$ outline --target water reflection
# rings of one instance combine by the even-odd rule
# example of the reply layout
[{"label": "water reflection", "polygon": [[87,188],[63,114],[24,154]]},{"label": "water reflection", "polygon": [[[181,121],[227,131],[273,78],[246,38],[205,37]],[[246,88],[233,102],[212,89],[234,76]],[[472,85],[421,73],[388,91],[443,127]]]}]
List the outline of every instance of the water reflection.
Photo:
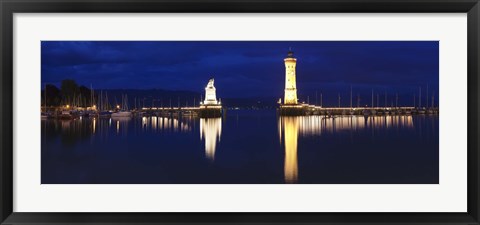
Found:
[{"label": "water reflection", "polygon": [[222,119],[220,118],[201,118],[200,121],[200,138],[201,140],[205,139],[205,153],[206,157],[212,161],[214,161],[215,155],[216,146],[217,142],[217,137],[219,143],[220,141],[222,129]]},{"label": "water reflection", "polygon": [[[298,116],[298,133],[302,136],[318,136],[324,133],[330,133],[346,131],[355,131],[367,129],[381,129],[394,127],[399,128],[414,128],[414,123],[411,115],[399,115],[397,116],[376,116],[372,117],[356,116],[335,117],[331,118],[323,116]],[[279,133],[280,141],[282,137],[282,128],[284,125],[281,118],[278,122]]]},{"label": "water reflection", "polygon": [[86,140],[94,134],[96,133],[97,127],[96,121],[91,122],[86,122],[80,119],[74,120],[44,120],[41,122],[46,124],[42,127],[43,135],[45,135],[45,138],[53,139],[54,138],[59,137],[63,146],[67,147],[71,147],[84,140]]},{"label": "water reflection", "polygon": [[42,183],[58,183],[179,184],[225,184],[229,183],[254,184],[279,183],[326,184],[367,183],[371,184],[402,183],[438,183],[438,116],[416,115],[395,115],[370,117],[358,116],[349,116],[330,118],[323,116],[278,117],[274,111],[233,111],[225,117],[202,119],[195,117],[143,115],[131,118],[77,118],[73,120],[42,119]]},{"label": "water reflection", "polygon": [[298,179],[298,170],[297,147],[299,126],[299,122],[301,117],[284,117],[280,120],[284,131],[285,145],[284,173],[285,181],[287,183],[296,183]]},{"label": "water reflection", "polygon": [[143,116],[145,117],[142,117],[142,126],[145,131],[149,130],[156,131],[164,131],[183,132],[192,131],[192,126],[190,125],[194,123],[194,122],[192,118],[185,118],[163,117],[156,117],[158,116],[147,117]]},{"label": "water reflection", "polygon": [[92,133],[95,134],[96,130],[96,118],[93,118],[93,122],[92,120],[93,125],[93,129]]},{"label": "water reflection", "polygon": [[132,118],[130,117],[118,117],[114,118],[111,118],[111,119],[115,125],[116,133],[118,134],[125,135],[125,137],[128,133],[128,127]]},{"label": "water reflection", "polygon": [[325,133],[331,133],[349,131],[358,131],[368,129],[374,130],[378,129],[393,128],[393,127],[410,129],[414,128],[413,120],[411,115],[400,115],[396,116],[375,116],[371,117],[357,116],[333,117],[317,116],[294,116],[296,117],[287,116],[279,117],[278,122],[278,132],[281,144],[283,136],[285,154],[284,165],[284,179],[286,183],[298,183],[298,160],[297,156],[298,142],[298,136],[304,137],[307,136],[319,136]]}]

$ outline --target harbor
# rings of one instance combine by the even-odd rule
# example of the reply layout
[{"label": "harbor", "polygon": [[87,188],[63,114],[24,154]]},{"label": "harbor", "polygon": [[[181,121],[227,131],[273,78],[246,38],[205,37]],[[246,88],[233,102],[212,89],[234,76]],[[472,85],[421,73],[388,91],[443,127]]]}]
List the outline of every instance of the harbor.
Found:
[{"label": "harbor", "polygon": [[[338,106],[323,107],[323,94],[320,98],[320,105],[306,103],[299,100],[297,96],[297,84],[296,65],[297,61],[291,48],[284,59],[285,69],[285,81],[284,98],[277,101],[277,114],[281,116],[295,116],[324,115],[325,117],[346,116],[374,116],[397,115],[439,115],[439,108],[434,105],[435,99],[435,95],[429,96],[427,85],[426,104],[422,105],[422,90],[419,86],[418,101],[416,95],[413,96],[413,101],[412,105],[399,106],[398,94],[395,95],[395,104],[392,99],[389,107],[387,103],[387,93],[384,94],[384,103],[380,107],[380,96],[377,92],[376,96],[372,88],[370,105],[360,106],[360,98],[357,96],[357,106],[353,107],[353,94],[352,87],[350,87],[350,102],[349,107],[342,106],[340,94],[338,96]],[[108,95],[104,95],[102,91],[96,96],[92,87],[90,91],[90,100],[91,106],[87,107],[80,107],[81,99],[73,98],[73,105],[68,104],[58,107],[49,107],[45,105],[42,109],[42,118],[69,119],[75,119],[81,117],[127,118],[137,116],[169,116],[173,117],[192,116],[203,118],[215,118],[222,117],[228,108],[223,106],[221,100],[217,98],[214,78],[210,78],[205,88],[205,96],[203,100],[196,107],[194,99],[194,106],[185,105],[183,108],[178,101],[177,107],[172,106],[171,99],[169,107],[155,107],[153,101],[151,107],[139,107],[135,99],[134,108],[130,110],[127,95],[121,95],[121,103],[112,107],[108,99]],[[45,91],[45,104],[47,95]]]},{"label": "harbor", "polygon": [[438,64],[438,42],[422,41],[216,41],[100,41],[61,42],[47,41],[42,43],[42,76],[41,97],[36,99],[41,107],[41,184],[395,184],[439,184],[439,178],[440,110]]},{"label": "harbor", "polygon": [[[214,79],[211,78],[205,88],[205,99],[200,103],[198,107],[180,106],[176,107],[172,106],[168,107],[145,107],[129,109],[128,96],[122,94],[122,103],[112,107],[108,100],[108,96],[101,93],[98,97],[99,106],[95,105],[94,90],[91,91],[91,100],[92,106],[88,107],[83,107],[76,105],[66,105],[58,107],[49,107],[46,105],[42,107],[42,119],[76,119],[82,117],[90,117],[94,118],[98,117],[107,118],[129,118],[137,116],[172,116],[176,117],[187,116],[194,116],[204,118],[212,118],[221,117],[226,109],[223,108],[220,100],[217,100],[216,94],[216,90],[214,86]],[[80,98],[77,102],[81,102]],[[45,95],[45,103],[46,99],[46,92]]]}]

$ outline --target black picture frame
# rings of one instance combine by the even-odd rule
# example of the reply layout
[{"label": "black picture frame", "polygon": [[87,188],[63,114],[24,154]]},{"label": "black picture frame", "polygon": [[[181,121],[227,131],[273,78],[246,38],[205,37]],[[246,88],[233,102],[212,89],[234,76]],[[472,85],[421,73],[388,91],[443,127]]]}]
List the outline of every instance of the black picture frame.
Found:
[{"label": "black picture frame", "polygon": [[[479,0],[311,0],[222,0],[86,0],[82,1],[54,0],[0,0],[1,18],[1,36],[0,47],[2,51],[0,63],[1,72],[0,111],[1,117],[0,124],[1,130],[0,141],[1,145],[0,188],[0,221],[4,224],[214,224],[330,224],[479,224],[480,209],[479,204],[479,150],[478,146],[479,112],[479,42],[480,9]],[[12,160],[13,146],[13,36],[13,13],[90,13],[155,13],[159,12],[178,13],[291,13],[411,13],[415,12],[438,13],[448,13],[461,12],[468,13],[468,163],[468,213],[246,213],[95,213],[27,213],[13,212],[13,164]]]}]

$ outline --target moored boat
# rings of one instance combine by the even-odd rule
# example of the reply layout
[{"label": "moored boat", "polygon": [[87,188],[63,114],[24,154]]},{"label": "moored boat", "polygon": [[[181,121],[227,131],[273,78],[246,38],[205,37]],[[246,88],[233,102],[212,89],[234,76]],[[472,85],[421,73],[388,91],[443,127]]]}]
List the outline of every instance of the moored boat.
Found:
[{"label": "moored boat", "polygon": [[106,111],[101,111],[98,113],[98,117],[101,118],[110,118],[112,114],[112,112]]},{"label": "moored boat", "polygon": [[74,119],[78,116],[76,115],[75,115],[70,111],[65,110],[63,111],[62,111],[60,115],[57,117],[60,119],[66,119],[64,120]]},{"label": "moored boat", "polygon": [[126,111],[117,111],[119,112],[115,112],[111,114],[111,116],[112,118],[117,117],[131,117],[133,116],[132,112]]},{"label": "moored boat", "polygon": [[42,112],[41,115],[41,119],[47,119],[51,117],[51,115],[45,112]]},{"label": "moored boat", "polygon": [[124,118],[133,117],[133,113],[132,112],[128,110],[128,102],[126,94],[124,97],[122,94],[122,103],[121,108],[117,104],[117,109],[120,111],[113,112],[111,115],[112,118]]}]

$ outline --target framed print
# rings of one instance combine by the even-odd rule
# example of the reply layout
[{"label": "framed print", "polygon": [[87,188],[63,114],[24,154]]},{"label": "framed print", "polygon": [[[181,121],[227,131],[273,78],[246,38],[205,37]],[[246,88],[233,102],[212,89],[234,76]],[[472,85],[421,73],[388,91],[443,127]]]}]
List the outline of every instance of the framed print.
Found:
[{"label": "framed print", "polygon": [[477,0],[457,1],[321,1],[179,1],[39,1],[2,1],[1,152],[1,224],[140,224],[204,224],[208,223],[237,224],[283,223],[356,224],[479,224],[478,149],[478,6]]}]

